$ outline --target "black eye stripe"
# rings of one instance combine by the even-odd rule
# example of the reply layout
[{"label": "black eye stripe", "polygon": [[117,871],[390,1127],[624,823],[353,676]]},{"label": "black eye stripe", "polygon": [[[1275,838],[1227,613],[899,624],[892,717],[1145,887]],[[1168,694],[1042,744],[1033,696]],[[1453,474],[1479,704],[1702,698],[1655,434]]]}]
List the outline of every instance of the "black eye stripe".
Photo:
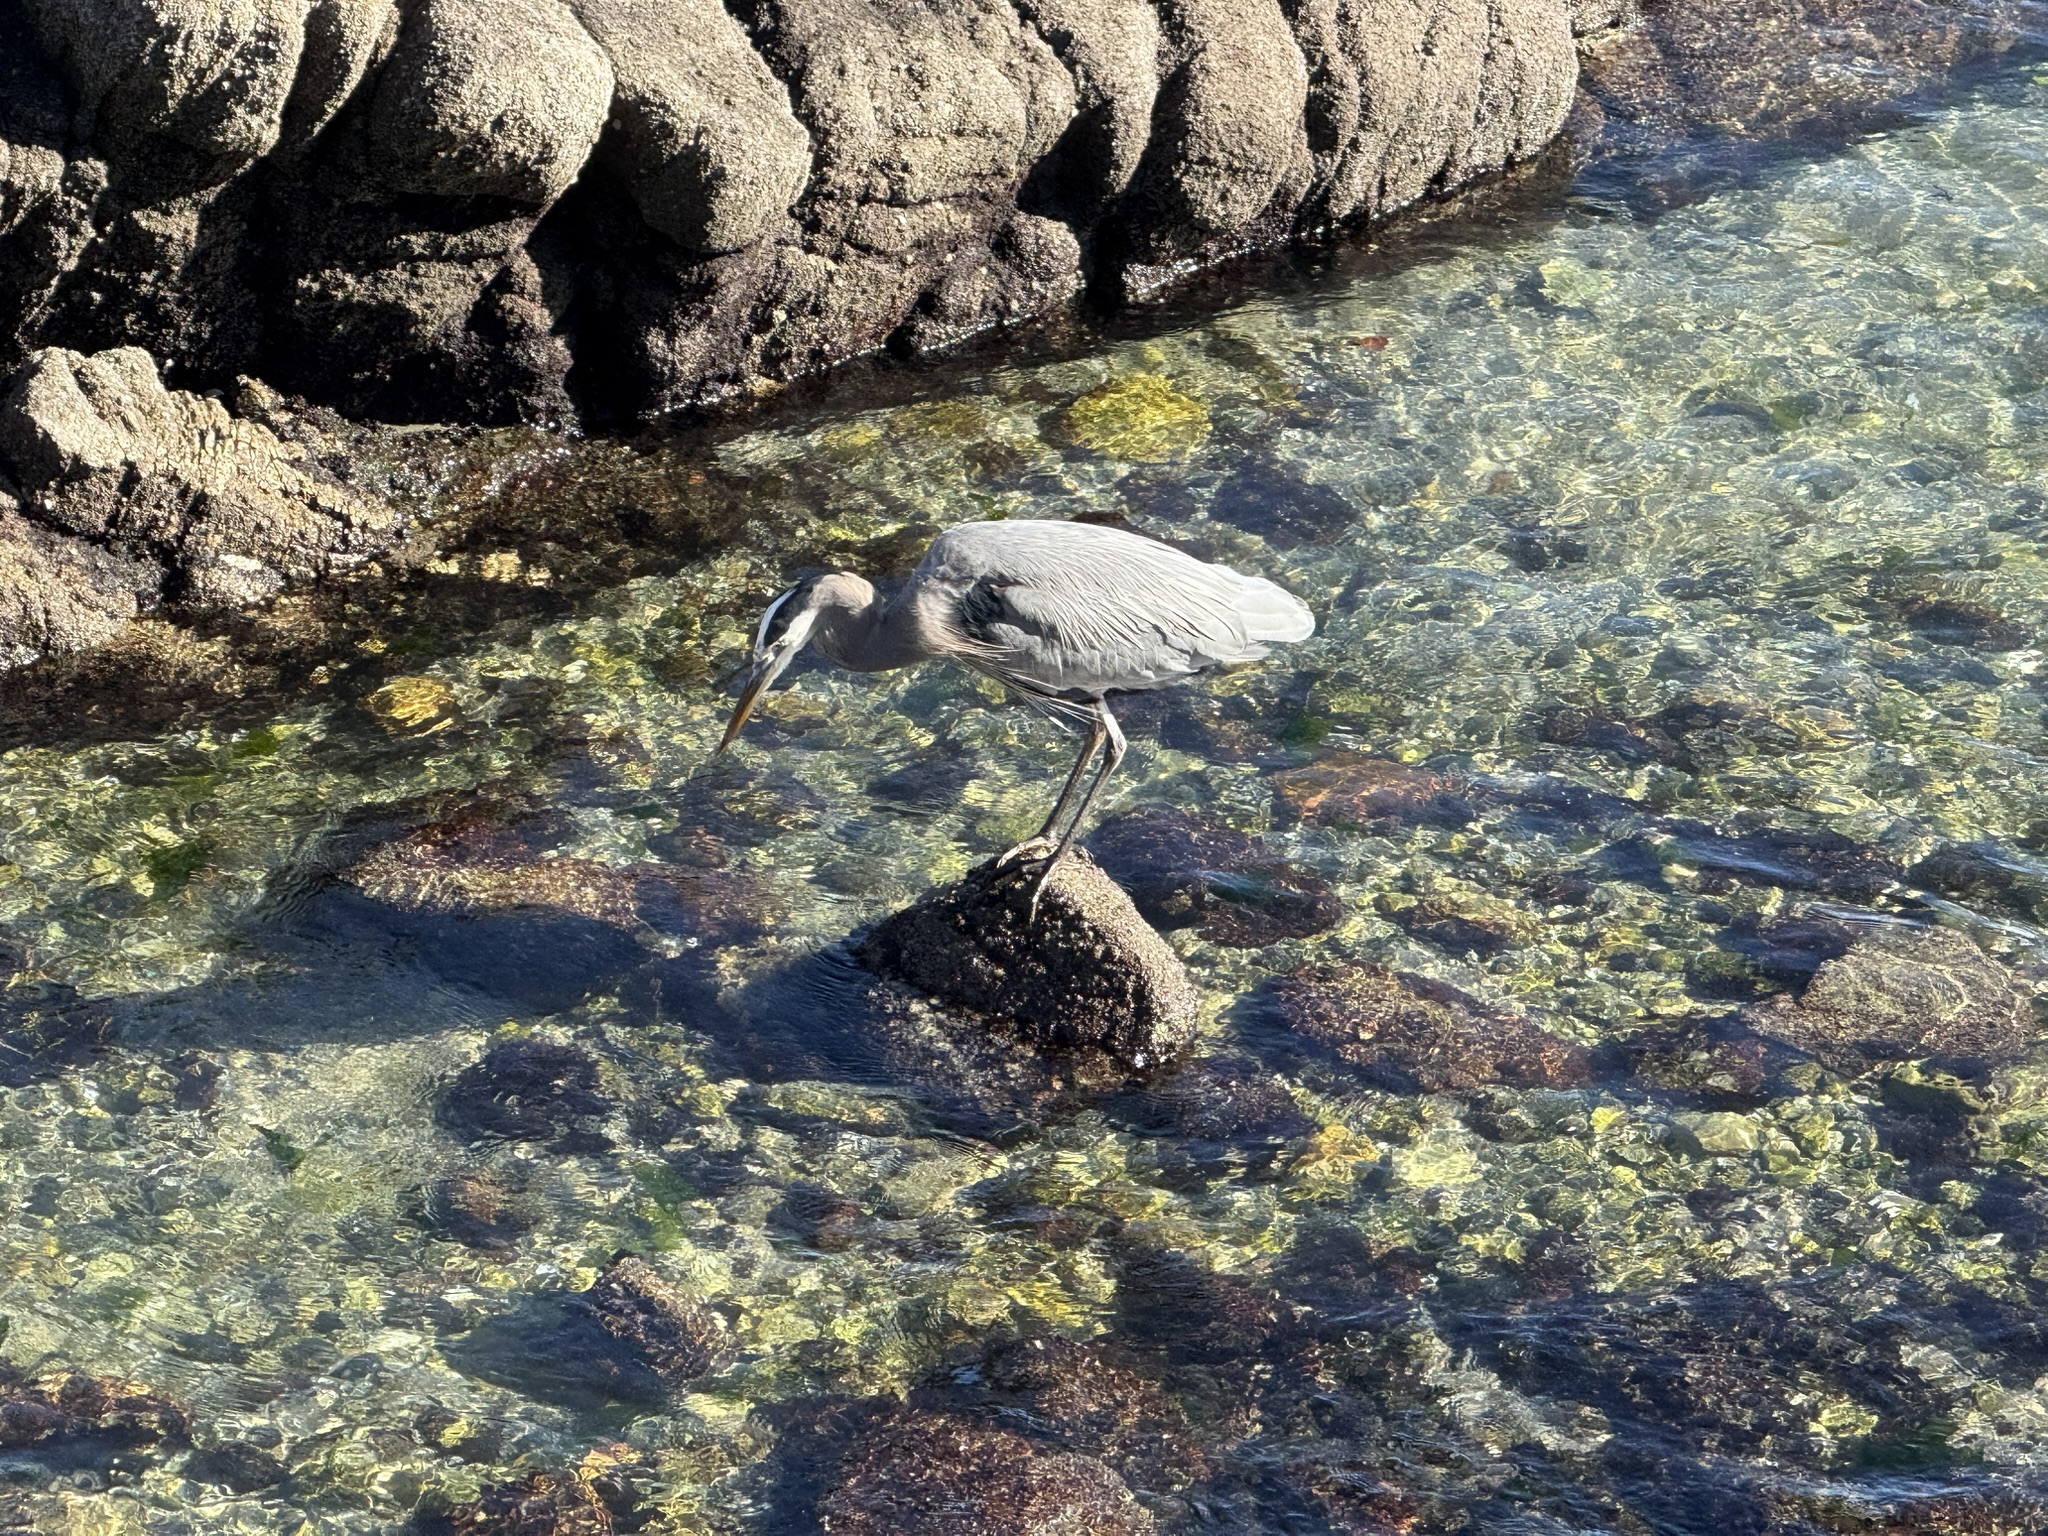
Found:
[{"label": "black eye stripe", "polygon": [[774,645],[787,631],[801,605],[797,600],[808,593],[815,584],[816,577],[799,583],[776,598],[764,615],[756,633],[755,650],[757,655]]}]

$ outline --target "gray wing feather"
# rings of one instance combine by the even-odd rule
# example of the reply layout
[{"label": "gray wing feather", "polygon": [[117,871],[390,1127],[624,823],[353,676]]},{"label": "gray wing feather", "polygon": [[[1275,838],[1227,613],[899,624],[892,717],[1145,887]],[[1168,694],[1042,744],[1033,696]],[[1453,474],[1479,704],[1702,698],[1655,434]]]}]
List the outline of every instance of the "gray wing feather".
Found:
[{"label": "gray wing feather", "polygon": [[950,530],[935,541],[912,583],[947,599],[962,642],[955,654],[1028,692],[1099,694],[1107,690],[1154,688],[1220,666],[1265,656],[1265,642],[1306,638],[1315,624],[1306,607],[1272,583],[1211,564],[1122,530],[1062,522],[1016,520],[968,525]]}]

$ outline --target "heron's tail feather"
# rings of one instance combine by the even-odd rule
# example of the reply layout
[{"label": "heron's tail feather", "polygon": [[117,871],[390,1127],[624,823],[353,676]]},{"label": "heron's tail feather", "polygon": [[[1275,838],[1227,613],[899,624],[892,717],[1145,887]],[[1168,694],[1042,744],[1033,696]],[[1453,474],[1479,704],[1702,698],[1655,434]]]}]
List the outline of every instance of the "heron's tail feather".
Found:
[{"label": "heron's tail feather", "polygon": [[1242,576],[1237,608],[1249,639],[1260,642],[1295,642],[1307,639],[1314,633],[1316,621],[1310,609],[1290,593],[1264,578]]}]

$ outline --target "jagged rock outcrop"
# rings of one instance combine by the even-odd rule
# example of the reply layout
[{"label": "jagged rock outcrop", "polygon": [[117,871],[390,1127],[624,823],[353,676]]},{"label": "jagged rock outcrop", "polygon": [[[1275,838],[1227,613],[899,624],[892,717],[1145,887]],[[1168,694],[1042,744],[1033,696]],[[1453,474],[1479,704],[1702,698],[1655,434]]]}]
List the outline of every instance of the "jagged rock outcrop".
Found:
[{"label": "jagged rock outcrop", "polygon": [[167,598],[191,607],[238,606],[272,596],[285,582],[332,574],[388,546],[400,531],[393,513],[334,481],[264,425],[232,416],[217,400],[165,388],[148,353],[123,347],[88,358],[58,348],[38,352],[0,394],[0,659],[24,660],[49,651],[82,649],[106,638],[127,619]]},{"label": "jagged rock outcrop", "polygon": [[53,344],[89,352],[141,344],[183,381],[223,384],[246,372],[343,409],[388,419],[646,417],[786,379],[891,341],[926,346],[1043,310],[1085,285],[1136,293],[1217,255],[1352,217],[1373,217],[1537,153],[1562,125],[1578,76],[1573,29],[1611,24],[1610,8],[1565,0],[707,0],[235,0],[0,0],[0,368]]}]

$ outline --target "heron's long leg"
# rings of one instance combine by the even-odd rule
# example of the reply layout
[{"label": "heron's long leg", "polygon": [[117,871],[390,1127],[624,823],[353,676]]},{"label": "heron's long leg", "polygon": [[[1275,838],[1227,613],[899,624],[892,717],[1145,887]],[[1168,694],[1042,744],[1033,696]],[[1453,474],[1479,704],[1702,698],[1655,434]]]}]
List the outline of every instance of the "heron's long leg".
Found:
[{"label": "heron's long leg", "polygon": [[995,861],[997,869],[1003,868],[1051,848],[1057,828],[1088,767],[1108,736],[1099,719],[1091,721],[1086,742],[1052,811],[1038,833],[1002,853]]},{"label": "heron's long leg", "polygon": [[1126,752],[1127,742],[1119,726],[1104,704],[1096,704],[1097,732],[1107,739],[1107,748],[1103,761],[1053,852],[1035,876],[1032,895],[1032,912],[1034,916],[1038,899],[1050,875],[1069,851],[1094,801],[1108,778],[1120,764]]}]

